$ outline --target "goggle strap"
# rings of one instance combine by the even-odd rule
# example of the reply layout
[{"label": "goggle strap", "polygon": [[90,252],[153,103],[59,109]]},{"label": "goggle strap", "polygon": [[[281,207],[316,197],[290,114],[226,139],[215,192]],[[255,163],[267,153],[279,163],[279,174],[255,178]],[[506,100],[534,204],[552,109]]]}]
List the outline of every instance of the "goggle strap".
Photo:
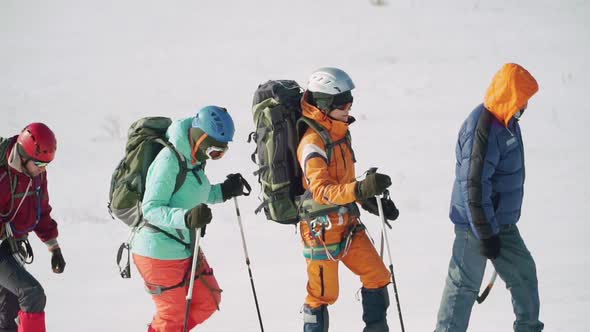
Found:
[{"label": "goggle strap", "polygon": [[208,137],[208,135],[207,133],[203,133],[203,134],[197,141],[194,146],[191,154],[192,158],[191,162],[193,166],[194,165],[198,162],[197,161],[196,157],[199,147],[204,140]]}]

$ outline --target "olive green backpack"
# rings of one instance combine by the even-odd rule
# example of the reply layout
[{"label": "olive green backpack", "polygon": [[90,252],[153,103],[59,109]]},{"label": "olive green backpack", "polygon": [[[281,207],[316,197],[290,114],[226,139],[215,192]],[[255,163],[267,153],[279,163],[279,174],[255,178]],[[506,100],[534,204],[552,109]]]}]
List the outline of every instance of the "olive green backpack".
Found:
[{"label": "olive green backpack", "polygon": [[350,148],[350,135],[338,142],[333,142],[328,131],[319,124],[311,119],[302,116],[300,105],[304,90],[293,80],[271,80],[259,86],[254,95],[252,112],[256,130],[250,134],[248,141],[254,140],[256,144],[256,149],[250,158],[260,167],[255,173],[261,186],[261,197],[262,203],[256,208],[255,213],[264,210],[267,219],[283,224],[295,224],[302,220],[340,211],[341,207],[334,205],[322,205],[317,203],[311,198],[311,194],[303,188],[302,171],[297,158],[297,150],[300,139],[308,128],[315,130],[325,143],[328,162],[329,164],[334,147],[339,144],[347,144]]},{"label": "olive green backpack", "polygon": [[117,218],[130,227],[137,227],[143,220],[143,216],[141,206],[144,193],[147,173],[150,165],[163,148],[168,148],[173,151],[178,160],[180,171],[177,177],[174,192],[178,190],[184,181],[188,172],[186,160],[166,138],[166,132],[172,121],[165,117],[146,117],[135,121],[128,130],[128,139],[125,150],[125,155],[113,172],[110,187],[108,208],[111,215]]},{"label": "olive green backpack", "polygon": [[[154,225],[143,219],[142,206],[142,201],[145,191],[146,176],[150,165],[163,148],[167,148],[171,150],[178,160],[180,170],[176,178],[176,183],[173,193],[177,192],[185,181],[188,171],[186,158],[167,140],[166,131],[173,121],[168,117],[146,117],[137,120],[130,127],[128,131],[128,139],[125,149],[125,154],[112,174],[109,196],[108,210],[113,219],[117,218],[132,229],[132,233],[141,227],[148,227],[153,230],[162,233],[166,236],[182,244],[187,248],[191,245],[186,243],[176,236]],[[120,269],[120,273],[123,278],[130,278],[129,242],[123,242],[119,248],[116,259]],[[121,264],[125,250],[128,258]]]},{"label": "olive green backpack", "polygon": [[6,138],[0,137],[0,167],[6,166],[7,164],[7,157],[6,155],[8,147],[14,139],[15,138]]}]

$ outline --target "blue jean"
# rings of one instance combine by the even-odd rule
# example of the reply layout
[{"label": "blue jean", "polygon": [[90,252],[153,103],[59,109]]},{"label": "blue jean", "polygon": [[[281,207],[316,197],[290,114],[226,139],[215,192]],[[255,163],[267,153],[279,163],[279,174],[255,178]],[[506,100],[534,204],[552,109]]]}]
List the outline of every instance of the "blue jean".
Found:
[{"label": "blue jean", "polygon": [[[474,235],[470,229],[456,225],[452,256],[449,266],[448,273],[438,314],[436,332],[458,332],[467,330],[472,307],[478,295],[484,274],[487,260],[480,252],[480,242]],[[532,332],[543,331],[544,324],[538,320],[540,307],[535,263],[530,253],[526,247],[516,225],[503,225],[500,229],[500,235],[501,247],[499,256],[491,261],[495,269],[506,285],[511,294],[513,309],[516,319],[513,325],[514,331],[521,332]]]}]

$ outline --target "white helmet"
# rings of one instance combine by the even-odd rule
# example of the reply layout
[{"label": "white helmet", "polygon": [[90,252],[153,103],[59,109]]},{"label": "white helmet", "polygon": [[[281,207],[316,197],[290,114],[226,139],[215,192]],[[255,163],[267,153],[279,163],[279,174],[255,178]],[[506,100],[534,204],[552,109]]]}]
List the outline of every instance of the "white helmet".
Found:
[{"label": "white helmet", "polygon": [[352,80],[346,72],[337,68],[329,67],[324,67],[313,72],[309,78],[307,90],[311,92],[318,92],[330,95],[334,95],[349,91],[355,88],[355,86]]}]

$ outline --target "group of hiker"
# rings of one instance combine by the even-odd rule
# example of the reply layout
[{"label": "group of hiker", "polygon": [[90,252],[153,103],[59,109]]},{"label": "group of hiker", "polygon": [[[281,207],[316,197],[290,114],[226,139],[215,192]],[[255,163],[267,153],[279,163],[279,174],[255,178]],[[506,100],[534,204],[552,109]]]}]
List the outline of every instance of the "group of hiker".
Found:
[{"label": "group of hiker", "polygon": [[[387,193],[393,182],[388,175],[371,170],[361,175],[356,172],[350,128],[355,121],[351,113],[355,84],[346,72],[337,68],[326,67],[313,71],[304,90],[292,81],[275,81],[258,89],[267,89],[255,99],[257,129],[252,135],[257,142],[257,151],[253,157],[261,167],[257,174],[265,191],[261,207],[268,219],[298,225],[307,267],[307,284],[303,310],[303,332],[327,332],[329,328],[328,306],[336,302],[339,294],[339,262],[361,278],[363,332],[389,332],[387,313],[390,303],[388,287],[395,279],[364,229],[360,208],[382,218],[383,225],[398,218],[399,212]],[[129,250],[157,310],[146,331],[161,332],[188,331],[206,320],[220,307],[221,289],[199,243],[213,217],[209,205],[222,203],[247,193],[248,185],[239,173],[229,174],[223,183],[211,184],[206,175],[206,165],[224,157],[234,139],[235,125],[228,110],[219,106],[206,106],[190,117],[173,121],[166,118],[145,118],[131,126],[125,157],[115,172],[111,186],[111,213],[132,227],[131,240],[121,248]],[[472,309],[481,285],[488,259],[511,293],[515,318],[514,331],[541,331],[544,325],[539,320],[539,299],[535,263],[520,234],[516,224],[520,217],[525,176],[523,143],[519,122],[538,86],[532,75],[519,64],[504,64],[493,78],[483,102],[470,113],[460,129],[456,145],[456,174],[451,199],[450,218],[454,225],[455,235],[450,263],[437,319],[436,331],[466,331]],[[44,123],[31,123],[15,136],[0,140],[0,332],[45,332],[45,296],[42,285],[24,268],[34,255],[26,237],[33,230],[52,253],[51,267],[55,273],[63,273],[66,264],[57,240],[57,223],[51,216],[46,169],[56,155],[57,141],[53,131]],[[296,143],[286,153],[294,154],[290,159],[279,154],[287,138]],[[281,178],[297,180],[288,189],[274,184]],[[273,118],[272,108],[281,106],[282,118]],[[286,127],[293,129],[297,136],[278,134]],[[398,301],[398,315],[404,329]],[[286,211],[296,211],[284,218]]]}]

